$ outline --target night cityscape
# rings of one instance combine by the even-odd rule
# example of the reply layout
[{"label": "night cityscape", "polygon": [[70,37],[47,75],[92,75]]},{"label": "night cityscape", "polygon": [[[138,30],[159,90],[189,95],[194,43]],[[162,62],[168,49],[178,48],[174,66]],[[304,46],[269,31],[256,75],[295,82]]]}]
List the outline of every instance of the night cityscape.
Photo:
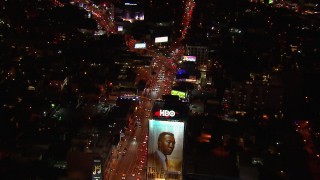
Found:
[{"label": "night cityscape", "polygon": [[[4,180],[118,180],[122,179],[141,180],[320,180],[320,8],[318,0],[125,0],[5,0],[0,2],[0,75],[0,139],[0,178]],[[160,164],[154,159],[154,152],[160,153]]]}]

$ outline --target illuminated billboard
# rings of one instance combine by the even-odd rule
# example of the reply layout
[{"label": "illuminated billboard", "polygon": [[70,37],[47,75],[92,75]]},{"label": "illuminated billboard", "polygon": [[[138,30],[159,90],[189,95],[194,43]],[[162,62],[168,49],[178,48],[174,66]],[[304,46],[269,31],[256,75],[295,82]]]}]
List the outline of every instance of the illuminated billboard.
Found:
[{"label": "illuminated billboard", "polygon": [[102,180],[102,162],[101,158],[97,158],[93,160],[93,164],[92,175],[92,180]]},{"label": "illuminated billboard", "polygon": [[185,99],[186,97],[186,93],[182,91],[172,90],[171,93],[171,95],[176,95],[180,97],[178,98]]},{"label": "illuminated billboard", "polygon": [[165,37],[156,37],[155,39],[155,43],[168,42],[168,36],[163,36]]},{"label": "illuminated billboard", "polygon": [[182,56],[181,60],[182,58],[182,61],[186,61],[195,62],[196,60],[196,56]]},{"label": "illuminated billboard", "polygon": [[182,166],[183,158],[184,126],[185,128],[184,122],[165,121],[155,120],[153,119],[149,121],[148,149],[147,170],[147,179],[150,180],[160,179],[181,180],[182,178]]},{"label": "illuminated billboard", "polygon": [[146,43],[135,43],[134,48],[137,49],[146,49]]},{"label": "illuminated billboard", "polygon": [[179,115],[179,113],[172,110],[168,110],[160,109],[158,111],[154,112],[154,116],[159,118],[163,117],[161,118],[175,118],[176,115]]},{"label": "illuminated billboard", "polygon": [[118,26],[118,32],[122,32],[123,30],[123,26]]}]

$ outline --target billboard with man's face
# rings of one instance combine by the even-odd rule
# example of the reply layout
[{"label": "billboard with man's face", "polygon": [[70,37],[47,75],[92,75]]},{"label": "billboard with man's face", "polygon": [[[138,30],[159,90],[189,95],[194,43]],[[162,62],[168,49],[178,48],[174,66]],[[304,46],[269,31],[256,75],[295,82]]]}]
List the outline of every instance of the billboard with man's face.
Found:
[{"label": "billboard with man's face", "polygon": [[184,131],[185,126],[184,122],[167,121],[155,120],[153,119],[149,121],[148,149],[147,168],[147,179],[150,180],[160,179],[173,180],[178,180],[182,179],[182,171],[183,153]]}]

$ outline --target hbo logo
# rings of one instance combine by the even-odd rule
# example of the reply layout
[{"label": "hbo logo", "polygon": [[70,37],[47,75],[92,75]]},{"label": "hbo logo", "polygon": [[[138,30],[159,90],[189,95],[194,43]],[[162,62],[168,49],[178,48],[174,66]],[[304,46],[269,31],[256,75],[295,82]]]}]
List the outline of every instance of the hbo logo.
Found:
[{"label": "hbo logo", "polygon": [[160,110],[160,116],[167,116],[174,117],[175,116],[175,112],[171,110],[172,111],[166,110]]}]

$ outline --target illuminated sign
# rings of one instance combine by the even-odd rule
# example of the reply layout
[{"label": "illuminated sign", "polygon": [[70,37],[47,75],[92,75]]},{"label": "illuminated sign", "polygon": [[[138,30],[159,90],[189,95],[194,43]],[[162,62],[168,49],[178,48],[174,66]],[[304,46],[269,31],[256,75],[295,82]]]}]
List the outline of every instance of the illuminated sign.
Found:
[{"label": "illuminated sign", "polygon": [[154,115],[158,117],[167,117],[165,118],[176,117],[174,116],[179,114],[179,113],[172,110],[160,110],[154,113]]},{"label": "illuminated sign", "polygon": [[123,30],[123,26],[118,26],[118,32],[122,32]]},{"label": "illuminated sign", "polygon": [[155,43],[168,42],[168,36],[164,36],[166,37],[156,37],[155,39]]},{"label": "illuminated sign", "polygon": [[195,62],[196,60],[196,56],[182,56],[182,61],[186,61]]},{"label": "illuminated sign", "polygon": [[149,122],[148,147],[147,170],[147,180],[163,179],[178,180],[182,179],[182,171],[183,153],[184,131],[185,127],[184,122],[163,121],[151,119]]},{"label": "illuminated sign", "polygon": [[145,49],[146,47],[146,43],[135,43],[134,48],[137,49]]},{"label": "illuminated sign", "polygon": [[93,162],[92,178],[92,180],[102,180],[102,163],[101,159],[94,159]]},{"label": "illuminated sign", "polygon": [[160,110],[160,116],[167,116],[174,117],[175,116],[175,112],[171,110],[172,111],[164,110]]},{"label": "illuminated sign", "polygon": [[134,6],[138,4],[135,3],[125,3],[126,6]]},{"label": "illuminated sign", "polygon": [[176,95],[180,97],[178,98],[185,99],[186,97],[186,93],[181,91],[173,90],[171,91],[171,95]]}]

